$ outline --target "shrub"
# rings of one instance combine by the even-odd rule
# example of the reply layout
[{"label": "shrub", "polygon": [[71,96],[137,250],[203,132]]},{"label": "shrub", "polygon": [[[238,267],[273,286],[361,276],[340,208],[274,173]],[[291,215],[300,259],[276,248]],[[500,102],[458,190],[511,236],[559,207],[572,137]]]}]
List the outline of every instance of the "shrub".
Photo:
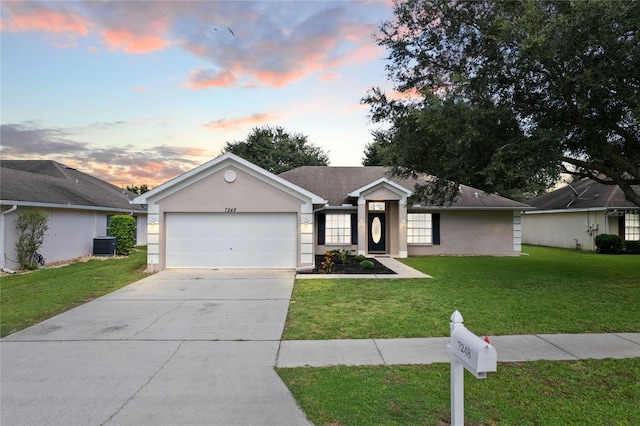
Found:
[{"label": "shrub", "polygon": [[604,254],[618,254],[623,252],[624,247],[624,243],[621,237],[617,235],[613,234],[601,234],[596,236],[595,240],[596,246],[596,252]]},{"label": "shrub", "polygon": [[374,263],[370,260],[365,260],[360,263],[360,268],[364,270],[369,270],[374,268],[375,267]]},{"label": "shrub", "polygon": [[321,264],[322,269],[324,269],[326,273],[331,273],[333,268],[334,263],[333,258],[333,253],[329,251],[325,251],[325,260]]},{"label": "shrub", "polygon": [[21,233],[16,244],[16,249],[18,257],[18,262],[22,269],[36,269],[37,265],[34,261],[34,255],[43,243],[45,234],[48,229],[48,217],[45,213],[35,210],[18,213],[16,221],[17,227]]},{"label": "shrub", "polygon": [[348,257],[352,252],[351,250],[335,249],[330,252],[330,253],[337,258],[339,262],[345,265]]},{"label": "shrub", "polygon": [[625,252],[631,254],[640,254],[640,241],[625,241],[624,244]]},{"label": "shrub", "polygon": [[117,253],[121,255],[129,255],[135,243],[136,220],[133,216],[125,215],[117,215],[111,217],[109,231],[110,235],[116,238]]},{"label": "shrub", "polygon": [[367,259],[366,258],[365,256],[360,254],[360,255],[355,256],[355,258],[354,258],[357,262],[361,262]]}]

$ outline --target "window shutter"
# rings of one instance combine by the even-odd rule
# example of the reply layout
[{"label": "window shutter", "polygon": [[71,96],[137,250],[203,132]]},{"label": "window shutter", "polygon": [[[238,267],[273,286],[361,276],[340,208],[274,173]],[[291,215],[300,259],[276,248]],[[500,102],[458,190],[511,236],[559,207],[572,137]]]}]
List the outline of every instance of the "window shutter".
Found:
[{"label": "window shutter", "polygon": [[625,223],[626,219],[625,215],[623,215],[618,217],[618,234],[624,241],[625,237]]},{"label": "window shutter", "polygon": [[432,230],[433,244],[436,245],[440,245],[440,214],[438,213],[433,213],[432,216]]},{"label": "window shutter", "polygon": [[358,217],[357,213],[352,213],[351,216],[351,244],[357,244],[358,242],[358,227],[357,225]]},{"label": "window shutter", "polygon": [[317,216],[318,229],[317,242],[318,245],[324,245],[325,243],[325,235],[326,221],[325,214],[323,213],[318,213]]}]

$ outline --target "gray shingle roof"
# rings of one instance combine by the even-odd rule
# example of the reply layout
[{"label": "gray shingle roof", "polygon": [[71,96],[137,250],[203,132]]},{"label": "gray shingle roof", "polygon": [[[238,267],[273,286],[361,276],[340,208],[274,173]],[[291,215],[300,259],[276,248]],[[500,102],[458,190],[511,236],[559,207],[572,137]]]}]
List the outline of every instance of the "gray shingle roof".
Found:
[{"label": "gray shingle roof", "polygon": [[[622,191],[618,186],[602,184],[590,179],[585,178],[577,182],[548,193],[542,195],[527,201],[528,204],[535,207],[539,210],[591,209],[596,208],[608,209],[611,208],[637,208],[636,205],[626,200]],[[633,186],[635,192],[640,192],[640,185]]]},{"label": "gray shingle roof", "polygon": [[0,165],[0,199],[6,204],[13,201],[20,202],[64,205],[80,207],[92,207],[104,209],[113,209],[145,212],[144,208],[129,203],[136,195],[92,176],[50,160],[1,160]]},{"label": "gray shingle roof", "polygon": [[[280,174],[279,176],[328,200],[329,206],[339,206],[355,201],[348,199],[348,194],[371,183],[384,177],[411,191],[412,191],[418,181],[413,179],[402,179],[391,176],[388,168],[379,166],[353,167],[304,166]],[[459,198],[448,208],[493,209],[530,209],[530,206],[493,194],[488,194],[482,191],[465,185],[461,185]]]}]

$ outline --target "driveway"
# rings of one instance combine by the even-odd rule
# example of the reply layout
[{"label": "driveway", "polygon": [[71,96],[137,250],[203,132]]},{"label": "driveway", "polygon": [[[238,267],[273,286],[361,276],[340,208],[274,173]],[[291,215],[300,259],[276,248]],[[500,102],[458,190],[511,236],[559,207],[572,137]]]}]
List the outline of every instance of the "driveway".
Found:
[{"label": "driveway", "polygon": [[305,425],[309,423],[286,387],[274,371],[277,355],[295,275],[290,271],[252,270],[167,270],[155,274],[115,292],[7,337],[1,341],[0,424],[10,425]]}]

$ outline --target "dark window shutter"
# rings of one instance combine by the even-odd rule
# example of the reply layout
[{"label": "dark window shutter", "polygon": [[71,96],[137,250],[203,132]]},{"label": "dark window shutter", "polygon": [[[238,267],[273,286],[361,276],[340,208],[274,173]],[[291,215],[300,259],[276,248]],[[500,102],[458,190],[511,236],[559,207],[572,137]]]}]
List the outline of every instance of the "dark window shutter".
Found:
[{"label": "dark window shutter", "polygon": [[625,215],[623,215],[618,217],[618,234],[624,241],[625,237],[625,219],[626,221]]},{"label": "dark window shutter", "polygon": [[433,244],[436,245],[440,245],[440,214],[438,213],[433,213],[432,216],[432,230]]},{"label": "dark window shutter", "polygon": [[357,244],[358,242],[358,227],[357,225],[358,217],[357,213],[352,213],[351,216],[351,244]]},{"label": "dark window shutter", "polygon": [[325,237],[326,221],[325,214],[323,213],[318,213],[317,216],[318,228],[318,232],[317,241],[318,245],[324,245],[325,243]]}]

